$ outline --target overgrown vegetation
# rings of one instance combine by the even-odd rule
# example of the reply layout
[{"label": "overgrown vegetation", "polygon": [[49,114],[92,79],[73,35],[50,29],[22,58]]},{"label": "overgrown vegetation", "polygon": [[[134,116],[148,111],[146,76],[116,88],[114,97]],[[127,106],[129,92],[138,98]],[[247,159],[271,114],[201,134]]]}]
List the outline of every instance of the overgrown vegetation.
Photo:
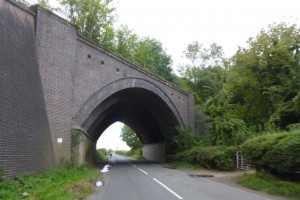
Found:
[{"label": "overgrown vegetation", "polygon": [[218,146],[212,146],[206,147],[198,146],[191,149],[181,152],[177,154],[179,160],[196,166],[201,167],[212,169],[215,169],[223,171],[227,171],[235,169],[236,164],[235,157],[236,148],[234,147]]},{"label": "overgrown vegetation", "polygon": [[244,143],[241,147],[243,154],[247,160],[247,161],[256,166],[257,170],[262,171],[266,171],[272,174],[282,178],[287,178],[300,181],[300,128],[291,131],[272,134],[268,134],[251,139]]},{"label": "overgrown vegetation", "polygon": [[83,136],[85,132],[84,130],[78,127],[72,127],[71,134],[71,147],[70,145],[71,153],[71,165],[77,166],[79,165],[78,161],[79,155],[79,147],[80,143],[84,140],[83,139],[82,135]]},{"label": "overgrown vegetation", "polygon": [[124,125],[122,129],[120,137],[121,137],[124,142],[131,148],[129,151],[116,151],[117,154],[123,155],[135,158],[136,159],[141,159],[142,157],[142,145],[140,141],[140,140],[136,134],[129,126],[125,125]]},{"label": "overgrown vegetation", "polygon": [[300,183],[281,180],[267,173],[259,172],[258,172],[254,174],[245,174],[241,177],[238,179],[238,183],[246,187],[256,190],[267,192],[273,194],[280,195],[288,197],[290,197],[293,199],[300,199]]},{"label": "overgrown vegetation", "polygon": [[142,157],[143,159],[142,152],[141,148],[137,148],[139,149],[132,149],[128,151],[120,150],[115,151],[116,153],[117,154],[130,157],[137,159],[142,159]]},{"label": "overgrown vegetation", "polygon": [[96,154],[96,158],[97,162],[101,162],[109,160],[108,159],[108,154],[106,149],[104,148],[100,148],[102,149],[97,149]]},{"label": "overgrown vegetation", "polygon": [[48,200],[71,199],[69,200],[78,199],[83,199],[87,196],[93,192],[93,188],[95,181],[99,175],[99,171],[96,169],[82,167],[79,168],[63,168],[51,170],[45,173],[38,175],[25,174],[18,177],[14,180],[4,180],[6,179],[0,181],[0,199],[43,199]]},{"label": "overgrown vegetation", "polygon": [[[258,167],[283,177],[299,175],[299,135],[296,130],[285,133],[274,134],[279,131],[286,131],[300,122],[300,32],[296,25],[292,25],[285,23],[271,25],[262,31],[254,38],[249,38],[247,48],[240,48],[232,58],[226,59],[220,46],[214,44],[207,48],[197,41],[189,44],[184,54],[188,62],[181,67],[182,85],[195,94],[197,102],[197,112],[208,117],[198,117],[196,130],[178,130],[179,134],[173,141],[180,159],[187,162],[210,168],[229,170],[233,168],[232,164],[234,160],[232,153],[242,145],[243,152],[251,162]],[[208,127],[205,131],[198,129],[204,124]],[[267,136],[266,133],[274,133]]]}]

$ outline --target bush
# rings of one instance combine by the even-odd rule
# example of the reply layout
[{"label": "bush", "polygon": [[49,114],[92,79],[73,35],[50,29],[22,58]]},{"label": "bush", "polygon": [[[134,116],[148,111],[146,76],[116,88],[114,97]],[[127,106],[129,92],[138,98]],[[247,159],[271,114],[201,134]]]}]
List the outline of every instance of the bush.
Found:
[{"label": "bush", "polygon": [[106,149],[102,148],[101,149],[97,149],[96,154],[96,158],[97,162],[106,161],[108,160],[108,155]]},{"label": "bush", "polygon": [[138,148],[136,149],[132,149],[128,151],[121,150],[117,150],[116,153],[117,154],[130,157],[137,159],[141,159],[143,158],[142,153],[142,148]]},{"label": "bush", "polygon": [[126,156],[128,152],[129,151],[123,150],[116,150],[115,152],[116,154]]},{"label": "bush", "polygon": [[208,168],[215,169],[223,171],[227,171],[232,170],[235,168],[235,155],[236,147],[213,146],[207,147],[198,147],[200,146],[196,147],[178,154],[179,159],[184,162],[186,162],[203,167]]},{"label": "bush", "polygon": [[291,178],[295,178],[299,179],[300,165],[300,128],[292,131],[288,132],[272,134],[265,135],[257,137],[247,141],[241,146],[242,152],[245,157],[247,161],[256,166],[258,170],[262,170],[267,171],[274,175],[282,177]]},{"label": "bush", "polygon": [[142,155],[142,148],[138,148],[136,149],[132,149],[128,151],[127,150],[126,156],[127,156],[137,159],[142,159],[143,158]]},{"label": "bush", "polygon": [[178,132],[179,133],[175,136],[174,136],[172,141],[173,143],[175,152],[180,152],[185,151],[193,147],[197,146],[199,142],[199,138],[196,134],[192,129],[193,128],[189,127],[187,129],[180,127],[176,127],[176,129]]}]

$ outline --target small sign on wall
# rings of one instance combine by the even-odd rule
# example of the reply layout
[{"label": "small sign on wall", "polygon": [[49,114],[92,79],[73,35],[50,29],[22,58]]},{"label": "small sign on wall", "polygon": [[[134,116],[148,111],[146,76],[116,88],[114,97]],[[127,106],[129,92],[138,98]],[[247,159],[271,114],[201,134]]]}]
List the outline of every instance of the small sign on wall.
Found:
[{"label": "small sign on wall", "polygon": [[57,138],[57,143],[62,143],[63,139],[62,141],[62,138]]}]

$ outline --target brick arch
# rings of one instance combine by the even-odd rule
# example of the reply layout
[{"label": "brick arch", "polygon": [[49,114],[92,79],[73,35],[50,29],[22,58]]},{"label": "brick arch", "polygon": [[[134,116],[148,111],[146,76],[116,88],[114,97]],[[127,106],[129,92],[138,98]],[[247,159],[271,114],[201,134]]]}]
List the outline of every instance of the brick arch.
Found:
[{"label": "brick arch", "polygon": [[85,129],[92,140],[96,141],[104,130],[113,123],[117,121],[120,121],[128,125],[134,129],[144,144],[151,143],[160,142],[171,135],[175,125],[185,126],[178,111],[173,103],[164,91],[154,84],[144,79],[138,78],[123,78],[105,86],[99,90],[88,99],[76,113],[73,119],[75,124]]}]

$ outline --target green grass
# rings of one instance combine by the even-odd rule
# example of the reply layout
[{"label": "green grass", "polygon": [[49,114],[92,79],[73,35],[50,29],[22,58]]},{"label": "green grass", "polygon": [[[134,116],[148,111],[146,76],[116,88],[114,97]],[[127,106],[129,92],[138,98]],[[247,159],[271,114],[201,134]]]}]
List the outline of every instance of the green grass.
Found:
[{"label": "green grass", "polygon": [[282,180],[279,179],[269,174],[261,172],[258,172],[254,174],[245,174],[241,177],[238,179],[238,183],[248,188],[269,193],[283,196],[292,198],[293,199],[300,199],[300,183]]},{"label": "green grass", "polygon": [[165,167],[171,168],[174,169],[181,168],[194,170],[198,169],[198,167],[194,165],[184,162],[171,162],[166,164],[165,163]]},{"label": "green grass", "polygon": [[133,158],[138,160],[143,159],[143,157],[141,153],[141,149],[139,148],[137,149],[132,149],[128,151],[123,150],[119,150],[115,151],[116,153],[117,154]]},{"label": "green grass", "polygon": [[[67,200],[82,199],[93,192],[93,188],[95,181],[99,175],[99,170],[95,169],[80,167],[82,168],[75,168],[67,169],[63,168],[51,170],[47,172],[40,175],[32,175],[28,174],[20,176],[15,181],[9,180],[4,180],[0,181],[0,199],[25,199],[36,200],[41,199],[45,200],[49,199],[54,200],[62,199]],[[29,195],[25,195],[26,192]]]}]

